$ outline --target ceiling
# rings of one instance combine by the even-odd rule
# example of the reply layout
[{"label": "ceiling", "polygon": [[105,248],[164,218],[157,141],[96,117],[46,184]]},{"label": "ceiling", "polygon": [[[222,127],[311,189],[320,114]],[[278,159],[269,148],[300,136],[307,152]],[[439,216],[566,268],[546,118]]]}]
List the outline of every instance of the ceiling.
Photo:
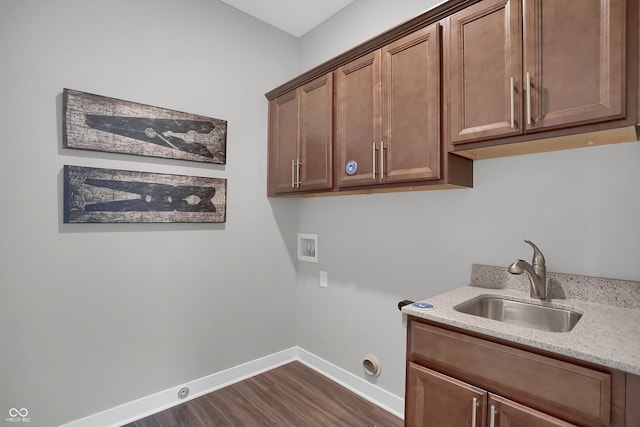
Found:
[{"label": "ceiling", "polygon": [[257,18],[271,25],[297,37],[301,36],[342,9],[354,0],[240,0],[220,0],[231,6]]}]

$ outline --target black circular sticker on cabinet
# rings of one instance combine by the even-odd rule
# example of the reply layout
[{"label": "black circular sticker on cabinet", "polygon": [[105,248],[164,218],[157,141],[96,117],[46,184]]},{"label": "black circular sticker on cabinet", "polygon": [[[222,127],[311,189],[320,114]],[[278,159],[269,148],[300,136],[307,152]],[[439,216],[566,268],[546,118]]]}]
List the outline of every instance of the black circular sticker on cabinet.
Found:
[{"label": "black circular sticker on cabinet", "polygon": [[346,167],[346,171],[347,175],[351,175],[350,176],[355,174],[357,170],[357,163],[353,160],[351,160],[347,162]]}]

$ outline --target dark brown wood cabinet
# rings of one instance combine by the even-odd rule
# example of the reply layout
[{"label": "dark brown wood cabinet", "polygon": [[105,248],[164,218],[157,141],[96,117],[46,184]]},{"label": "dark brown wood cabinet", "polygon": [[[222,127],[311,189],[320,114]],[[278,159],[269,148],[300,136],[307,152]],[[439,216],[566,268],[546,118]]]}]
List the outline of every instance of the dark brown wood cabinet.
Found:
[{"label": "dark brown wood cabinet", "polygon": [[[336,141],[337,159],[336,163],[339,187],[357,186],[377,183],[377,176],[378,158],[377,153],[381,139],[380,98],[381,67],[380,63],[381,53],[377,50],[341,67],[335,72],[336,80]],[[350,161],[350,172],[347,174],[347,165]]]},{"label": "dark brown wood cabinet", "polygon": [[495,395],[489,393],[489,399],[487,404],[489,412],[488,418],[489,422],[488,426],[503,427],[576,427],[575,425],[535,410],[499,396]]},{"label": "dark brown wood cabinet", "polygon": [[296,191],[295,169],[298,156],[299,132],[299,90],[293,90],[269,102],[269,135],[268,158],[268,194],[273,195]]},{"label": "dark brown wood cabinet", "polygon": [[626,96],[626,0],[586,0],[578,2],[527,0],[484,0],[448,18],[448,66],[446,71],[450,87],[448,99],[449,113],[447,120],[450,142],[458,144],[625,118]]},{"label": "dark brown wood cabinet", "polygon": [[419,365],[409,362],[407,369],[407,385],[406,398],[405,427],[452,426],[483,426],[486,413],[487,393],[481,389]]},{"label": "dark brown wood cabinet", "polygon": [[306,72],[266,94],[269,104],[269,134],[268,195],[321,195],[473,187],[473,160],[512,155],[635,141],[638,137],[636,123],[640,123],[639,38],[640,7],[637,0],[450,0]]},{"label": "dark brown wood cabinet", "polygon": [[407,408],[414,408],[405,415],[405,426],[412,427],[448,426],[493,427],[575,427],[575,425],[535,410],[438,372],[410,362],[409,361],[407,372]]},{"label": "dark brown wood cabinet", "polygon": [[290,91],[269,102],[269,159],[268,194],[273,195],[309,191],[331,190],[333,183],[332,167],[333,97],[333,75],[329,73],[300,87]]},{"label": "dark brown wood cabinet", "polygon": [[441,75],[440,71],[441,57],[441,27],[435,24],[409,35],[382,48],[382,143],[380,181],[385,182],[416,181],[437,179],[442,176],[440,166],[442,158],[440,124]]},{"label": "dark brown wood cabinet", "polygon": [[440,28],[437,23],[395,41],[384,47],[338,68],[336,72],[336,137],[338,177],[338,187],[348,187],[399,182],[432,180],[440,178],[441,150],[440,125]]},{"label": "dark brown wood cabinet", "polygon": [[478,427],[560,426],[613,427],[635,426],[640,416],[640,409],[636,403],[640,397],[640,377],[612,369],[572,360],[482,336],[409,316],[407,328],[407,369],[405,403],[405,425],[409,427],[439,425],[472,426],[474,418]]},{"label": "dark brown wood cabinet", "polygon": [[579,124],[598,122],[625,117],[625,78],[626,0],[584,0],[576,2],[525,0],[523,14],[523,49],[525,109],[525,124],[528,132],[536,130]]},{"label": "dark brown wood cabinet", "polygon": [[333,185],[332,177],[333,153],[333,77],[330,73],[303,86],[300,91],[301,102],[300,119],[300,158],[298,170],[299,189],[304,190],[330,190]]},{"label": "dark brown wood cabinet", "polygon": [[515,118],[522,115],[521,100],[513,87],[521,83],[522,64],[521,45],[522,41],[521,20],[521,0],[484,0],[450,17],[446,25],[448,40],[446,53],[449,60],[446,69],[449,85],[449,90],[445,92],[445,101],[449,106],[447,121],[450,131],[450,138],[453,144],[481,139],[519,135],[522,131],[522,121]]}]

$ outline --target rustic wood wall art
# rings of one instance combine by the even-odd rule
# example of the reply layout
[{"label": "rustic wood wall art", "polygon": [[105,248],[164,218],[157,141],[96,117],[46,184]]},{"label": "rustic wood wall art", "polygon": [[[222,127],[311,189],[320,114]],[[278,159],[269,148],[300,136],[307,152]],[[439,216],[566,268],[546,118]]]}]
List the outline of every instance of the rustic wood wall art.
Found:
[{"label": "rustic wood wall art", "polygon": [[64,165],[64,223],[220,223],[226,221],[226,179],[140,172]]},{"label": "rustic wood wall art", "polygon": [[227,122],[223,120],[175,111],[162,108],[86,93],[69,89],[63,89],[63,147],[156,157],[222,164],[226,164],[226,146]]}]

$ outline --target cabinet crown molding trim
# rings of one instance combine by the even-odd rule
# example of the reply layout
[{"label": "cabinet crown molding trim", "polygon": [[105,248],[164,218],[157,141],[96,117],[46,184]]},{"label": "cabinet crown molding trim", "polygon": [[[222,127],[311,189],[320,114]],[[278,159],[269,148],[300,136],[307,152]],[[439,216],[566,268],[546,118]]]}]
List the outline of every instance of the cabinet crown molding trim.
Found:
[{"label": "cabinet crown molding trim", "polygon": [[319,65],[291,80],[268,92],[265,95],[268,100],[272,100],[291,90],[303,85],[356,59],[366,54],[381,48],[386,45],[431,24],[435,23],[446,17],[480,1],[481,0],[451,0],[440,4],[414,18],[396,26],[389,30],[376,36],[349,50]]}]

